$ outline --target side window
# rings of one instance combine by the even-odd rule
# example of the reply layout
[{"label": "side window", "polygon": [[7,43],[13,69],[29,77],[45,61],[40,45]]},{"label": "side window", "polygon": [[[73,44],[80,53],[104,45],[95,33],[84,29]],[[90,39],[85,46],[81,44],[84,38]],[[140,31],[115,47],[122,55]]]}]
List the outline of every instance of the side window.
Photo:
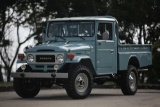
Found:
[{"label": "side window", "polygon": [[113,38],[112,33],[112,23],[99,23],[98,27],[97,40],[112,40],[112,36]]}]

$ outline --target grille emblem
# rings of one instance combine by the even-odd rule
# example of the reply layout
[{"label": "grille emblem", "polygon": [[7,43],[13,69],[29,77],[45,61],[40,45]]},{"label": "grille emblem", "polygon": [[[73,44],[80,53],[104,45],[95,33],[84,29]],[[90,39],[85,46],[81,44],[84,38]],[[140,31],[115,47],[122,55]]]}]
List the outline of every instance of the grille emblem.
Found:
[{"label": "grille emblem", "polygon": [[41,60],[51,60],[53,58],[49,57],[40,57]]},{"label": "grille emblem", "polygon": [[55,55],[36,55],[36,62],[55,62]]}]

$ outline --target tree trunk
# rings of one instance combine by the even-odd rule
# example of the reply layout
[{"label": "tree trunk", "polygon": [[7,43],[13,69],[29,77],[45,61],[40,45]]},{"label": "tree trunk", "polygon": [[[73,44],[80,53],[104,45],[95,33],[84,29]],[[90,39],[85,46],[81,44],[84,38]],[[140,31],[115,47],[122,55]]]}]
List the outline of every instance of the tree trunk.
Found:
[{"label": "tree trunk", "polygon": [[10,82],[11,70],[11,68],[10,67],[6,68],[7,70],[7,82]]},{"label": "tree trunk", "polygon": [[0,82],[4,82],[3,79],[3,75],[1,69],[2,68],[0,64]]},{"label": "tree trunk", "polygon": [[141,43],[142,33],[142,26],[138,27],[141,29],[139,29],[140,31],[138,39],[138,44],[143,44]]},{"label": "tree trunk", "polygon": [[146,35],[145,24],[144,24],[142,28],[143,28],[143,39],[144,37],[143,43],[146,44],[147,44]]}]

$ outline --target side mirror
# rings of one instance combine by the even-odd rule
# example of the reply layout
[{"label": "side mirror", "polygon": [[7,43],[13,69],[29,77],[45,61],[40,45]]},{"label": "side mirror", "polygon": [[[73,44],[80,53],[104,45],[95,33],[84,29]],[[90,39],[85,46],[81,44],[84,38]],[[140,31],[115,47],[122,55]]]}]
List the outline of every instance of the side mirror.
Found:
[{"label": "side mirror", "polygon": [[43,28],[42,33],[45,34],[46,32],[45,28]]}]

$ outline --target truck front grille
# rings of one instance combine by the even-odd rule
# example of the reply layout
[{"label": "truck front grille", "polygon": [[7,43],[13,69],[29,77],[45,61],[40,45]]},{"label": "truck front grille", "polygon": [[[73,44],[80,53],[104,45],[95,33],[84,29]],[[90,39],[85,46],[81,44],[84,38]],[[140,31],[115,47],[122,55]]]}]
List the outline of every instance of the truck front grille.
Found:
[{"label": "truck front grille", "polygon": [[55,62],[55,55],[36,55],[36,62]]}]

